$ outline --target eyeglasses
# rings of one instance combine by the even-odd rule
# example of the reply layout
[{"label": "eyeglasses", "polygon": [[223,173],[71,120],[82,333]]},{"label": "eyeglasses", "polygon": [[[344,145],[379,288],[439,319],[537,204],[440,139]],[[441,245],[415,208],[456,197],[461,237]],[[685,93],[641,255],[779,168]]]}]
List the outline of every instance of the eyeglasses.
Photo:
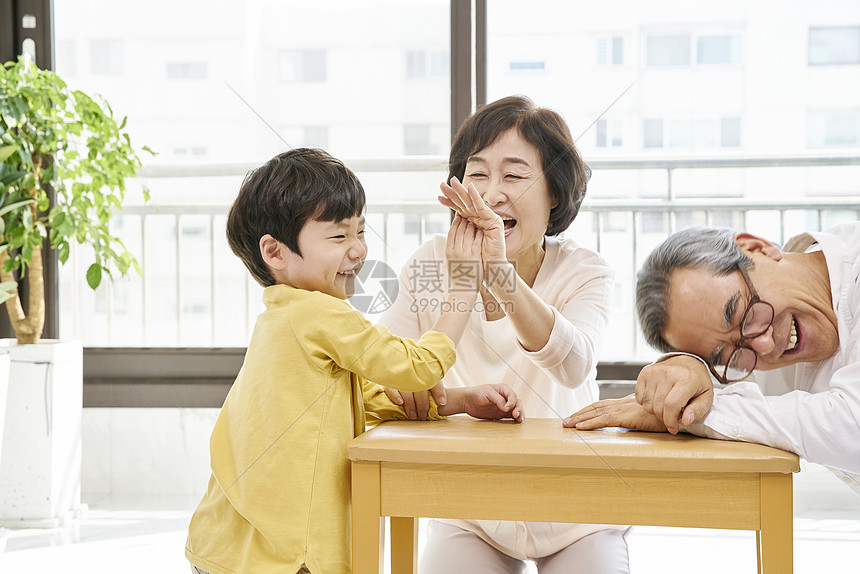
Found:
[{"label": "eyeglasses", "polygon": [[721,383],[726,384],[743,380],[750,376],[757,363],[757,353],[745,344],[748,340],[757,338],[766,332],[772,324],[774,317],[774,310],[771,304],[761,300],[753,286],[745,268],[739,265],[739,270],[751,295],[742,320],[740,330],[740,341],[724,366],[720,365],[722,369],[722,374],[718,371],[718,367],[713,365],[712,361],[708,361],[709,369]]}]

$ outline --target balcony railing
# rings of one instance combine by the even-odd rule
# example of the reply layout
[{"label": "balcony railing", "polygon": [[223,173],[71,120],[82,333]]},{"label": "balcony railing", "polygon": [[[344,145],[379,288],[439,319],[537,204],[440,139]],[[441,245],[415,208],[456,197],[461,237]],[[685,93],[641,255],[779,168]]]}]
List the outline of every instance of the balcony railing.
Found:
[{"label": "balcony railing", "polygon": [[[641,360],[650,357],[637,333],[633,302],[634,273],[652,247],[676,229],[693,224],[716,224],[742,228],[779,242],[800,231],[820,228],[839,221],[860,218],[860,155],[856,154],[796,155],[693,158],[631,158],[590,160],[594,175],[582,212],[568,234],[579,242],[603,253],[616,269],[618,282],[610,338],[614,346],[604,353],[609,360]],[[144,277],[106,284],[95,294],[89,293],[82,276],[83,266],[71,264],[62,270],[61,336],[81,338],[88,347],[244,347],[260,305],[259,288],[225,246],[223,227],[228,205],[164,205],[126,206],[121,219],[125,240],[144,264]],[[433,201],[374,201],[371,189],[367,212],[370,258],[379,258],[398,270],[408,255],[433,233],[445,233],[448,212]],[[181,178],[242,177],[254,164],[147,166],[140,175],[155,189],[161,180]],[[445,177],[445,158],[425,157],[384,160],[357,160],[345,162],[358,174],[424,172]],[[718,188],[718,197],[703,197],[689,180],[694,173],[712,174],[744,183]],[[637,189],[598,183],[607,172],[632,171],[634,179],[648,179],[657,184]],[[766,180],[770,176],[787,177],[805,181],[788,194],[757,190],[754,180]]]}]

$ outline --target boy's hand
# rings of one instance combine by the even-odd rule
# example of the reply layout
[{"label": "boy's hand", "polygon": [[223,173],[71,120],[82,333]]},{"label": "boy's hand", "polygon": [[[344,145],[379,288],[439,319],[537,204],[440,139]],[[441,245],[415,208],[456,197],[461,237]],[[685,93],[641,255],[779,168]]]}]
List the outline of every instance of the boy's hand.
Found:
[{"label": "boy's hand", "polygon": [[496,420],[497,419],[509,418],[521,423],[524,419],[522,403],[511,388],[504,384],[485,384],[474,387],[456,388],[448,388],[448,405],[439,408],[439,415],[465,413],[477,418]]},{"label": "boy's hand", "polygon": [[395,404],[403,406],[408,417],[412,420],[427,420],[429,415],[430,406],[429,395],[432,395],[438,406],[441,407],[445,405],[447,401],[447,391],[441,381],[428,391],[408,392],[385,387],[384,390],[389,399]]}]

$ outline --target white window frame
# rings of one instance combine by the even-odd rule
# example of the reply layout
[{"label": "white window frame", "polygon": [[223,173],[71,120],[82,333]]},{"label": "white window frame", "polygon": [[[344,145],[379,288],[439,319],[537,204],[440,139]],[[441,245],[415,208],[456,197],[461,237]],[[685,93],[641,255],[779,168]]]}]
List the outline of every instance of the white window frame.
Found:
[{"label": "white window frame", "polygon": [[[627,37],[622,34],[608,34],[595,37],[594,43],[595,51],[595,65],[600,68],[619,68],[625,66],[627,62],[626,53]],[[601,51],[600,46],[602,42],[605,46],[605,61],[600,60]],[[614,44],[616,40],[620,40],[621,44],[621,49],[617,51]],[[620,62],[615,63],[615,57],[620,50]]]},{"label": "white window frame", "polygon": [[[718,117],[696,117],[692,116],[686,117],[678,116],[642,118],[642,130],[641,147],[644,151],[655,150],[674,150],[681,151],[688,150],[692,151],[707,150],[711,151],[718,150],[724,150],[741,149],[743,144],[743,117],[739,115],[730,115],[726,114]],[[708,122],[713,132],[714,146],[674,146],[669,144],[673,134],[673,129],[677,131],[679,123],[694,124],[701,122]],[[645,137],[645,121],[660,121],[662,125],[662,145],[658,146],[645,147],[644,143]],[[737,119],[739,123],[739,145],[725,146],[722,143],[723,120]],[[690,125],[691,129],[696,126]]]},{"label": "white window frame", "polygon": [[[745,34],[743,30],[735,29],[693,29],[673,30],[669,29],[665,30],[656,29],[643,31],[641,35],[641,67],[649,69],[684,69],[695,67],[715,68],[720,67],[738,67],[744,65],[745,43]],[[648,64],[648,39],[654,37],[668,37],[671,36],[688,36],[690,59],[686,64]],[[738,54],[737,61],[710,64],[706,63],[699,63],[699,51],[698,47],[699,39],[707,37],[720,37],[718,36],[738,37]]]}]

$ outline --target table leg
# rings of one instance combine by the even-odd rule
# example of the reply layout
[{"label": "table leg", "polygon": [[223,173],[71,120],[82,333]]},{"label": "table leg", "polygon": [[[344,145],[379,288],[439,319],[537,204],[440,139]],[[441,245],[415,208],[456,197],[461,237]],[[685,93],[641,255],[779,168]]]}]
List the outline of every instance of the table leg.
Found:
[{"label": "table leg", "polygon": [[381,515],[380,467],[378,462],[352,461],[352,540],[353,574],[381,574],[384,527]]},{"label": "table leg", "polygon": [[793,572],[793,523],[792,474],[761,474],[761,523],[759,550],[761,570],[762,574],[789,574]]},{"label": "table leg", "polygon": [[756,531],[756,539],[757,561],[757,573],[762,574],[761,553],[761,531]]},{"label": "table leg", "polygon": [[415,574],[417,570],[418,529],[419,523],[418,518],[408,517],[390,517],[391,541],[391,574]]}]

